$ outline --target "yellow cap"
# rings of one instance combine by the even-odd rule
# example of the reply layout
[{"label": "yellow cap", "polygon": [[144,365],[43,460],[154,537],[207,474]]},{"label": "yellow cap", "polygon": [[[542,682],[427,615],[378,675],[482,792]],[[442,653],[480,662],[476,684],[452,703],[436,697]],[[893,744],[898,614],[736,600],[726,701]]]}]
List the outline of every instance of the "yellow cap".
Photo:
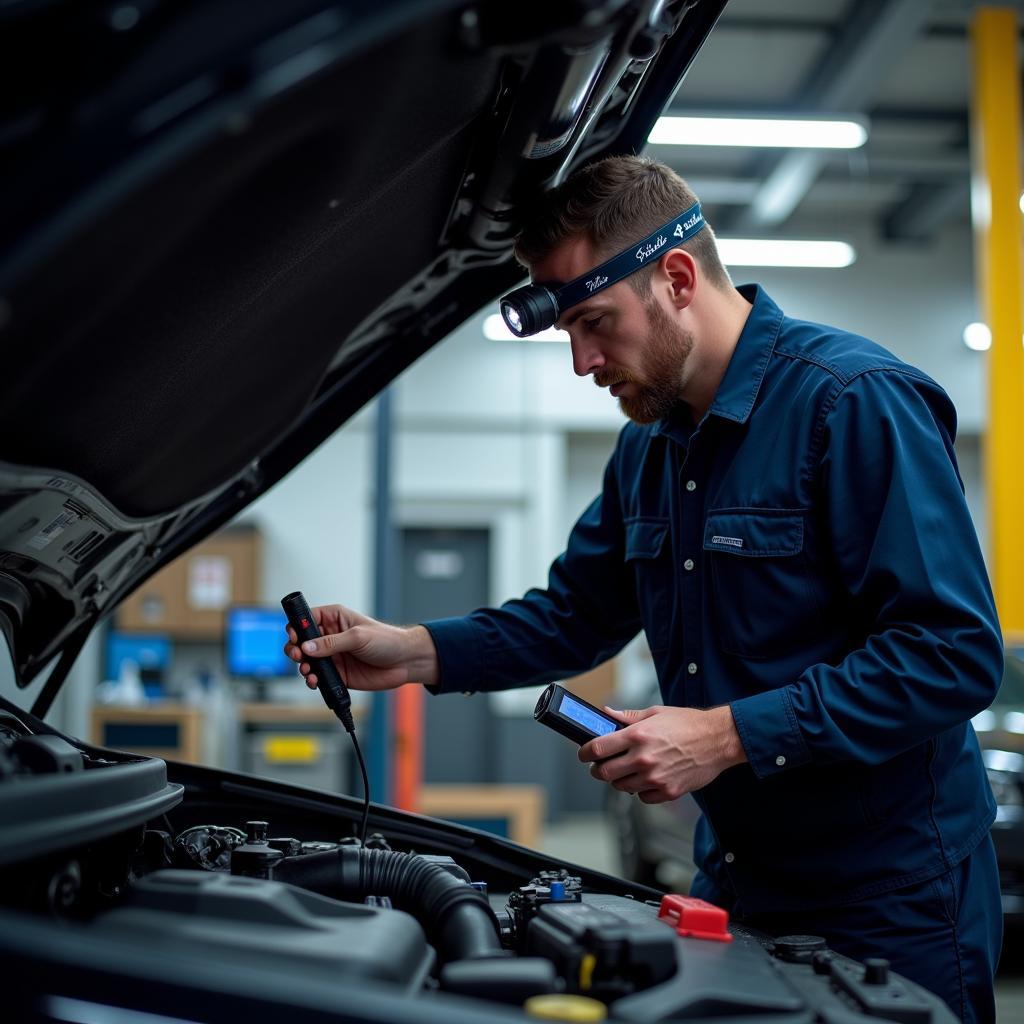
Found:
[{"label": "yellow cap", "polygon": [[524,1009],[529,1016],[542,1020],[572,1022],[572,1024],[587,1024],[604,1021],[607,1015],[607,1007],[597,1000],[585,996],[550,994],[533,996],[525,1002]]}]

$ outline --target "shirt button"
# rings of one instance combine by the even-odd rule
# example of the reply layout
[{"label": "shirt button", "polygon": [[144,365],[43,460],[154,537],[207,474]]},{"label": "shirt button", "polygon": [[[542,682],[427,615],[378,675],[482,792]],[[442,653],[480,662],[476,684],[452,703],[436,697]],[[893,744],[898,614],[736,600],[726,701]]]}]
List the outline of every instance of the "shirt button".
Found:
[{"label": "shirt button", "polygon": [[724,859],[726,863],[731,864],[735,861],[735,856],[733,852],[728,852],[724,854]]},{"label": "shirt button", "polygon": [[775,760],[776,765],[780,767],[784,766],[786,763],[786,758],[782,755],[778,755]]},{"label": "shirt button", "polygon": [[695,675],[698,671],[698,667],[696,663],[690,662],[687,667],[687,670],[690,675]]},{"label": "shirt button", "polygon": [[691,572],[694,568],[695,562],[691,559],[686,559],[684,562],[684,569]]},{"label": "shirt button", "polygon": [[696,489],[696,482],[693,480],[688,480],[685,485],[687,491],[692,492]]}]

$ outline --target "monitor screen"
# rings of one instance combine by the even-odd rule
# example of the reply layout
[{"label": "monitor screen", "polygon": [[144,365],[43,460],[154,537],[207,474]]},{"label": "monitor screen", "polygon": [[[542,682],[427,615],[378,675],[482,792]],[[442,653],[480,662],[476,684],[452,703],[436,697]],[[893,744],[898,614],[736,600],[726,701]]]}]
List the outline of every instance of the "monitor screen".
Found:
[{"label": "monitor screen", "polygon": [[287,639],[285,628],[287,624],[286,616],[281,608],[265,607],[234,607],[228,609],[226,617],[226,656],[228,672],[233,676],[262,678],[290,675],[297,671],[297,666],[284,655],[283,646]]},{"label": "monitor screen", "polygon": [[133,661],[138,668],[141,681],[148,696],[157,696],[164,681],[164,676],[171,659],[172,646],[169,636],[158,634],[137,634],[112,631],[108,634],[106,648],[106,678],[112,680],[119,679],[124,661]]}]

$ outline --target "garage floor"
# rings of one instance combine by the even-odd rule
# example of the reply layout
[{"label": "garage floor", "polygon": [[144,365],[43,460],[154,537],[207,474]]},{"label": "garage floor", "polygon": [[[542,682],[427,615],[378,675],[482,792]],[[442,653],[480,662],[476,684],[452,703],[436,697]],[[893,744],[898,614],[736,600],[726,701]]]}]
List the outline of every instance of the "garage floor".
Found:
[{"label": "garage floor", "polygon": [[[537,848],[556,857],[572,861],[599,871],[618,874],[619,870],[613,835],[606,819],[600,815],[580,815],[567,818],[560,822],[546,827]],[[996,986],[997,1009],[999,1024],[1024,1024],[1024,930],[1007,936]]]}]

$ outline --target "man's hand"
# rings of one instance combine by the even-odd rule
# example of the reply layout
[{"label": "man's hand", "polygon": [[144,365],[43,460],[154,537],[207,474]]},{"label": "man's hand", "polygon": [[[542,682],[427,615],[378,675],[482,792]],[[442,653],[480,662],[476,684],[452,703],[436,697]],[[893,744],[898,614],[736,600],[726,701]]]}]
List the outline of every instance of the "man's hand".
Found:
[{"label": "man's hand", "polygon": [[331,657],[347,685],[357,690],[388,690],[413,681],[428,684],[437,683],[439,674],[436,651],[430,633],[422,626],[403,628],[380,622],[339,605],[327,605],[310,609],[323,635],[320,639],[305,642],[300,651],[294,629],[287,627],[289,642],[284,646],[285,655],[298,663],[309,687],[315,688],[318,681],[305,657]]},{"label": "man's hand", "polygon": [[653,804],[674,800],[685,794],[706,786],[727,768],[747,760],[734,723],[731,709],[728,705],[707,710],[661,706],[635,711],[618,711],[606,707],[604,711],[628,727],[592,740],[580,747],[578,756],[582,762],[592,762],[591,775],[625,792],[637,794],[642,801]]}]

